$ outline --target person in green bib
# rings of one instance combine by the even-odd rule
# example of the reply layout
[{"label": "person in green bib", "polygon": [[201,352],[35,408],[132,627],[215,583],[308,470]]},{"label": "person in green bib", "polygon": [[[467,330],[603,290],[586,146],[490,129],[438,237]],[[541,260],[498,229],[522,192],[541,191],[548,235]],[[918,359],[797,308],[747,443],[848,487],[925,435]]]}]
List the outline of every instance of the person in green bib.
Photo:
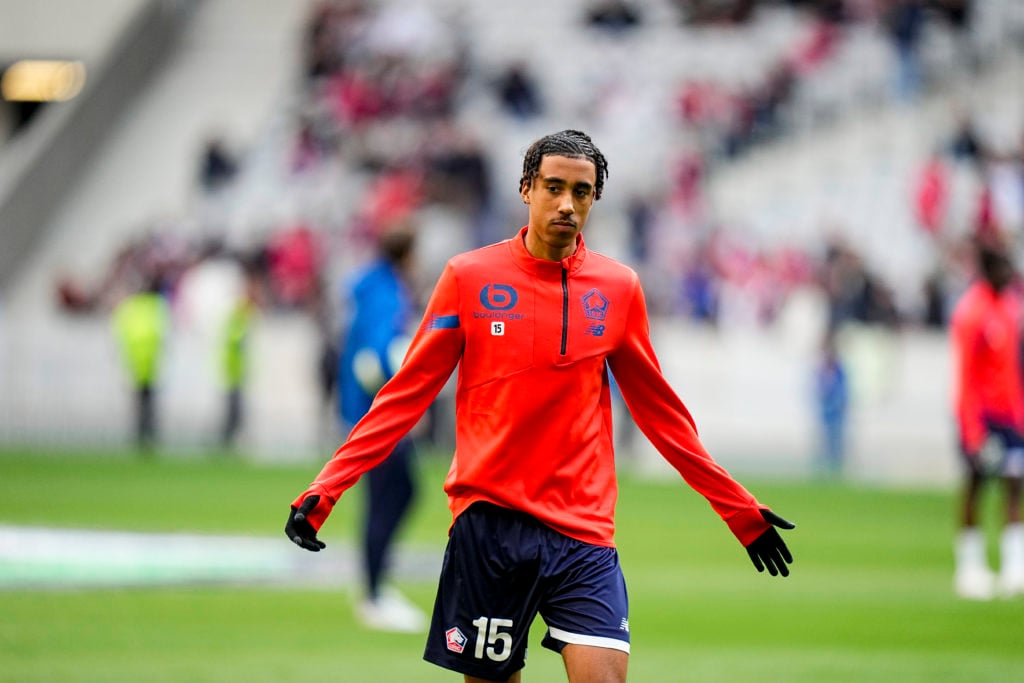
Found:
[{"label": "person in green bib", "polygon": [[161,283],[159,277],[153,277],[143,290],[128,296],[118,303],[112,314],[113,330],[134,391],[135,409],[135,439],[139,448],[147,452],[157,440],[157,428],[155,394],[159,379],[164,348],[170,325],[170,317],[167,302],[161,291]]},{"label": "person in green bib", "polygon": [[249,368],[248,340],[257,308],[257,296],[258,282],[254,273],[247,272],[244,292],[228,313],[221,340],[221,374],[226,393],[226,407],[221,435],[222,445],[226,448],[232,448],[243,423],[244,412],[243,391],[247,379]]}]

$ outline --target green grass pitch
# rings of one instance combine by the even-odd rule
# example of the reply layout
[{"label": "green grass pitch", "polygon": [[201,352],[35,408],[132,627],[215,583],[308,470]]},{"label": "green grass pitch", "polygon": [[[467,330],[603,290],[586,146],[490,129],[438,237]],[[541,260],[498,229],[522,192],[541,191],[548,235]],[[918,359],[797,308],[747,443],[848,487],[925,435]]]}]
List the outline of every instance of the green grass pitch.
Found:
[{"label": "green grass pitch", "polygon": [[[893,490],[822,481],[741,480],[762,500],[799,525],[785,536],[796,557],[792,576],[784,580],[755,573],[745,553],[702,499],[680,482],[651,482],[622,474],[617,538],[630,591],[633,646],[629,680],[639,682],[695,681],[716,683],[971,682],[1024,680],[1024,598],[978,603],[956,600],[951,590],[954,496],[951,491]],[[460,677],[422,662],[422,637],[367,632],[352,617],[350,592],[336,589],[200,585],[92,590],[0,590],[0,682],[190,683],[241,681],[249,683],[328,680],[376,683],[454,681]],[[214,457],[170,457],[143,462],[129,454],[33,453],[0,450],[0,524],[280,536],[288,504],[320,468],[316,465],[266,465]],[[418,508],[401,541],[420,547],[442,548],[448,517],[441,485],[447,459],[423,456]],[[335,553],[353,536],[360,501],[355,493],[343,500],[321,534]],[[564,681],[560,658],[539,646],[542,623],[537,620],[524,681]],[[403,584],[401,589],[426,609],[431,604],[435,579]],[[998,497],[987,507],[990,520],[998,515]]]}]

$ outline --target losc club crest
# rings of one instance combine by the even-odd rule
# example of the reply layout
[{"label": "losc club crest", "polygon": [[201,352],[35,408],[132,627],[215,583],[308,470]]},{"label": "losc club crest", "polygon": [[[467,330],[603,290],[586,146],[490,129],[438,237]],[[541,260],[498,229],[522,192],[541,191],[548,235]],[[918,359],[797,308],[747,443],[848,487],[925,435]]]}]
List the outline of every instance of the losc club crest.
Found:
[{"label": "losc club crest", "polygon": [[452,627],[445,632],[446,638],[447,649],[453,652],[461,654],[463,652],[467,639],[458,627]]},{"label": "losc club crest", "polygon": [[581,298],[585,316],[587,319],[601,321],[605,320],[609,304],[608,300],[598,289],[594,288],[585,293]]}]

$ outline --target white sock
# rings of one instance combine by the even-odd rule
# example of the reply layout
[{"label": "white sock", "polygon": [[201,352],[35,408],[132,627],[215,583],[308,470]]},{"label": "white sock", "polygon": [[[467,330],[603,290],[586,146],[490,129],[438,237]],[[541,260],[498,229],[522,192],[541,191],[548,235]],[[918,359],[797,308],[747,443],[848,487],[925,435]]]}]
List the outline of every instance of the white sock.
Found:
[{"label": "white sock", "polygon": [[957,570],[984,569],[988,568],[985,537],[982,531],[977,527],[964,527],[960,532],[956,540],[955,555]]},{"label": "white sock", "polygon": [[1001,562],[1002,572],[1006,575],[1018,575],[1024,573],[1024,523],[1015,523],[1006,526],[1002,533],[1000,546],[1001,550]]}]

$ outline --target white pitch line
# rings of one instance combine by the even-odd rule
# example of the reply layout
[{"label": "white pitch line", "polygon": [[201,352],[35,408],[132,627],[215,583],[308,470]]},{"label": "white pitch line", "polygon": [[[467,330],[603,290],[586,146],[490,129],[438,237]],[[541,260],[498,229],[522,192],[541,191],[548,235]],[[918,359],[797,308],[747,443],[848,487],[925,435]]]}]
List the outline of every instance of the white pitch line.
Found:
[{"label": "white pitch line", "polygon": [[[61,588],[198,583],[329,585],[352,584],[358,576],[360,557],[349,543],[332,542],[324,552],[311,553],[298,549],[285,538],[193,534],[189,533],[151,533],[10,526],[0,525],[0,590],[31,588]],[[400,547],[396,550],[395,573],[397,577],[422,579],[427,575],[435,576],[440,565],[440,551]]]}]

